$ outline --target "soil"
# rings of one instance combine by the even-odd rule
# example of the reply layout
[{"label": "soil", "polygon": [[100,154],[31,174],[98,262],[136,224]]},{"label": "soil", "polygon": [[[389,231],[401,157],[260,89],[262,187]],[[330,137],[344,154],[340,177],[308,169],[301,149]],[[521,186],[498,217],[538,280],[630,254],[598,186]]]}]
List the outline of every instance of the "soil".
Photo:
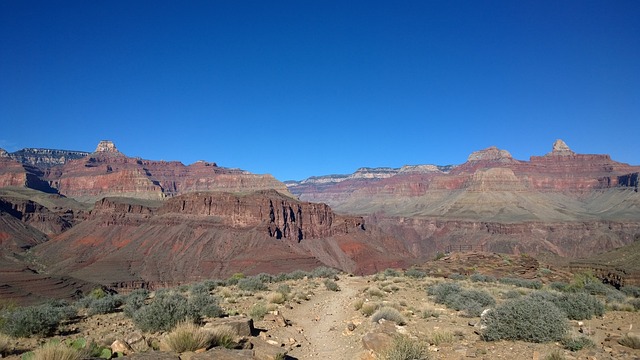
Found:
[{"label": "soil", "polygon": [[[404,276],[385,276],[379,274],[365,277],[341,275],[337,281],[340,291],[329,291],[319,279],[288,281],[291,291],[288,300],[282,304],[270,304],[273,314],[282,315],[289,325],[277,324],[268,316],[255,322],[261,338],[280,344],[292,359],[321,359],[352,360],[376,359],[376,352],[366,348],[362,340],[367,334],[379,332],[402,334],[427,343],[431,359],[544,359],[553,352],[560,352],[567,359],[593,360],[614,359],[640,359],[640,351],[619,345],[617,340],[629,332],[637,334],[640,327],[640,311],[608,311],[601,317],[583,321],[581,326],[577,321],[570,321],[572,335],[587,335],[596,345],[573,353],[564,349],[560,343],[528,343],[520,341],[484,342],[478,334],[480,318],[463,317],[460,313],[437,304],[427,296],[426,289],[429,285],[446,280],[437,278],[414,279]],[[64,325],[54,339],[83,338],[103,344],[119,339],[131,338],[137,331],[129,319],[119,312],[114,314],[85,317]],[[270,284],[270,291],[250,293],[240,291],[236,288],[217,288],[212,292],[221,299],[221,305],[230,313],[248,314],[255,303],[268,303],[269,296],[282,283]],[[356,309],[357,301],[370,302],[397,307],[406,319],[406,325],[400,326],[388,322],[376,323]],[[499,302],[504,301],[506,292],[526,293],[532,290],[495,283],[476,283],[463,279],[460,284],[466,287],[486,290]],[[7,359],[20,359],[20,354],[52,339],[13,339],[9,347],[14,351]],[[161,339],[163,334],[144,334],[149,339]],[[432,341],[438,334],[446,340],[439,342]],[[433,316],[424,316],[425,311]]]}]

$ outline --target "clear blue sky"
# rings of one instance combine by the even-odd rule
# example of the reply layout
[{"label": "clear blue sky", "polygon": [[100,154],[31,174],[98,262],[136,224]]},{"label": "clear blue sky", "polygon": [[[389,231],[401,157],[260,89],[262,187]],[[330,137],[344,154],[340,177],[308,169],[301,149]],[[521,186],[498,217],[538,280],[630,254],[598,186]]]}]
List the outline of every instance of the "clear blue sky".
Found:
[{"label": "clear blue sky", "polygon": [[615,160],[640,165],[640,1],[512,1],[329,1],[240,1],[50,1],[4,0],[0,2],[0,146],[12,152],[28,146],[92,151],[100,139],[112,139],[123,153],[148,159],[178,160],[188,164],[201,159],[258,173],[270,173],[282,180],[334,173],[350,173],[362,166],[401,166],[405,164],[458,164],[465,161],[469,153],[494,145],[511,152],[518,160],[548,153],[555,138],[563,138],[576,153],[609,153]]}]

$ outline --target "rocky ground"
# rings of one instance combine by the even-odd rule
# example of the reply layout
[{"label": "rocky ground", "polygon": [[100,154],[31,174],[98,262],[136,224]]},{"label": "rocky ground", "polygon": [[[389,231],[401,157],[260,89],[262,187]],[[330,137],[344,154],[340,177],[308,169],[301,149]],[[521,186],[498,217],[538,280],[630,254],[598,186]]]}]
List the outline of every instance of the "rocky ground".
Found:
[{"label": "rocky ground", "polygon": [[[607,310],[603,316],[580,322],[570,321],[570,331],[574,336],[583,335],[591,339],[595,345],[575,352],[564,349],[561,343],[530,343],[519,341],[484,342],[479,335],[480,317],[464,317],[462,313],[435,303],[425,290],[429,285],[452,280],[431,277],[415,278],[391,271],[364,277],[340,275],[336,283],[340,291],[329,290],[323,283],[323,279],[303,279],[269,284],[269,290],[251,292],[239,290],[236,286],[217,287],[210,293],[218,297],[226,312],[235,316],[225,319],[205,319],[205,328],[213,326],[221,321],[236,321],[245,325],[257,304],[264,304],[269,312],[261,319],[255,318],[253,333],[243,335],[246,348],[250,342],[255,349],[231,352],[217,348],[206,352],[177,354],[169,352],[152,352],[154,346],[166,351],[162,345],[163,333],[141,333],[121,311],[105,315],[83,316],[64,324],[53,338],[62,340],[81,338],[108,346],[117,341],[129,343],[133,349],[125,349],[131,359],[221,359],[230,358],[276,359],[278,353],[286,353],[289,359],[376,359],[398,333],[427,344],[430,359],[545,359],[552,354],[564,356],[564,359],[640,359],[640,351],[619,344],[617,340],[629,333],[637,334],[640,327],[640,312]],[[463,287],[486,290],[500,303],[515,292],[525,294],[533,290],[492,282],[473,282],[467,279],[458,281]],[[389,321],[373,322],[370,315],[364,315],[367,304],[387,305],[398,309],[407,322],[402,326]],[[24,353],[52,340],[52,338],[22,338],[10,340],[8,359],[20,359]],[[287,285],[290,290],[284,301],[273,296],[281,285]],[[189,292],[187,286],[175,290]]]}]

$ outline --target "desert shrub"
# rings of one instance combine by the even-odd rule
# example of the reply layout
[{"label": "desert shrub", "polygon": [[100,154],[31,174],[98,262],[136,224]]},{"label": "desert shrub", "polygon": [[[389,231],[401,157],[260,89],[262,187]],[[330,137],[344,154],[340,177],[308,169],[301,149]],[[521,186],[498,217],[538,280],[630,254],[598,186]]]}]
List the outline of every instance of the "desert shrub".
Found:
[{"label": "desert shrub", "polygon": [[615,288],[600,281],[595,281],[593,282],[589,282],[584,285],[583,290],[584,291],[592,295],[606,295],[611,291],[615,290]]},{"label": "desert shrub", "polygon": [[437,311],[432,309],[426,309],[422,311],[422,318],[426,319],[431,317],[436,318],[437,318],[440,316],[440,312]]},{"label": "desert shrub", "polygon": [[560,292],[564,292],[568,290],[568,288],[569,284],[563,282],[559,282],[555,281],[548,284],[548,286],[552,289]]},{"label": "desert shrub", "polygon": [[506,299],[512,299],[520,297],[522,295],[519,291],[515,290],[509,290],[503,294],[503,297]]},{"label": "desert shrub", "polygon": [[429,339],[429,343],[438,346],[442,344],[449,343],[453,342],[454,338],[453,334],[451,332],[443,331],[435,331],[430,334]]},{"label": "desert shrub", "polygon": [[362,307],[364,304],[364,300],[362,299],[356,299],[353,304],[354,310],[359,311]]},{"label": "desert shrub", "polygon": [[413,268],[411,268],[405,271],[405,276],[418,279],[426,277],[426,272]]},{"label": "desert shrub", "polygon": [[547,355],[544,359],[547,360],[566,360],[566,358],[562,352],[558,349],[554,349],[552,352]]},{"label": "desert shrub", "polygon": [[227,348],[233,348],[235,344],[234,340],[236,335],[236,331],[231,326],[225,325],[217,326],[211,330],[212,338],[212,342],[213,346],[221,346]]},{"label": "desert shrub", "polygon": [[396,309],[388,306],[384,306],[376,311],[371,318],[373,322],[377,322],[382,319],[384,319],[388,321],[392,321],[399,325],[403,325],[406,324],[406,321],[400,312]]},{"label": "desert shrub", "polygon": [[277,287],[276,291],[284,295],[287,295],[291,293],[291,289],[289,285],[285,284],[281,284]]},{"label": "desert shrub", "polygon": [[630,300],[629,299],[628,303],[633,306],[635,310],[640,310],[640,298],[635,298]]},{"label": "desert shrub", "polygon": [[603,316],[605,308],[603,304],[595,297],[586,293],[578,292],[580,293],[566,293],[559,295],[553,303],[559,308],[564,311],[569,319],[576,320],[581,320],[590,319],[594,316]]},{"label": "desert shrub", "polygon": [[180,353],[188,351],[193,351],[204,348],[207,348],[211,346],[213,337],[211,333],[201,328],[190,321],[181,321],[171,332],[167,334],[164,340],[167,346],[173,351],[177,353]]},{"label": "desert shrub", "polygon": [[596,344],[589,338],[584,336],[579,337],[568,337],[561,340],[561,342],[564,348],[573,352],[578,351],[584,348],[592,347]]},{"label": "desert shrub", "polygon": [[330,279],[325,279],[324,284],[327,289],[331,291],[340,291],[340,289],[337,283],[334,281]]},{"label": "desert shrub", "polygon": [[626,295],[620,291],[617,290],[613,288],[611,288],[606,294],[606,301],[609,303],[616,302],[620,303],[625,302],[626,298]]},{"label": "desert shrub", "polygon": [[242,273],[235,273],[227,279],[226,282],[227,285],[234,285],[238,284],[239,280],[245,278],[245,275]]},{"label": "desert shrub", "polygon": [[57,342],[49,342],[37,349],[33,353],[32,360],[78,360],[82,359],[82,355],[80,351],[71,347],[70,347],[63,343]]},{"label": "desert shrub", "polygon": [[499,278],[499,282],[507,285],[512,285],[518,287],[528,288],[533,289],[540,289],[542,288],[542,284],[541,282],[537,280],[532,280],[522,279],[516,278],[504,277],[500,279]]},{"label": "desert shrub", "polygon": [[321,278],[336,279],[338,272],[337,270],[327,267],[321,266],[316,268],[311,272],[311,276],[315,278]]},{"label": "desert shrub", "polygon": [[118,307],[122,305],[122,298],[119,296],[110,295],[93,300],[88,307],[88,311],[89,315],[102,314],[112,313],[116,311]]},{"label": "desert shrub", "polygon": [[211,289],[215,288],[215,284],[210,290],[209,286],[202,282],[198,283],[196,283],[192,285],[191,284],[190,290],[189,290],[192,295],[197,294],[208,294]]},{"label": "desert shrub", "polygon": [[133,291],[125,298],[124,303],[123,311],[126,316],[132,318],[135,312],[143,306],[149,294],[149,291],[145,289],[137,289]]},{"label": "desert shrub", "polygon": [[465,280],[467,277],[464,275],[457,273],[453,273],[449,274],[448,278],[454,280]]},{"label": "desert shrub", "polygon": [[628,334],[618,339],[618,343],[624,346],[634,349],[640,349],[640,338],[635,336],[629,335]]},{"label": "desert shrub", "polygon": [[427,348],[425,344],[402,335],[399,335],[394,338],[390,347],[381,354],[381,358],[385,360],[428,360],[429,356]]},{"label": "desert shrub", "polygon": [[[567,289],[569,291],[576,292],[583,291],[585,287],[590,287],[589,283],[590,284],[597,283],[602,283],[593,273],[589,272],[579,273],[575,274],[572,280]],[[596,286],[590,286],[593,288]]]},{"label": "desert shrub", "polygon": [[63,318],[61,309],[45,303],[45,305],[17,308],[10,311],[6,311],[2,314],[3,320],[2,332],[13,337],[28,337],[33,335],[46,336],[52,335],[58,327]]},{"label": "desert shrub", "polygon": [[157,295],[150,304],[142,306],[134,313],[132,318],[135,325],[143,331],[147,332],[168,331],[175,327],[180,322],[188,318],[198,321],[200,316],[196,316],[194,309],[191,308],[186,298],[180,294],[174,293],[164,293]]},{"label": "desert shrub", "polygon": [[250,277],[246,278],[243,278],[238,280],[237,284],[240,289],[243,290],[252,292],[264,290],[267,290],[268,288],[260,278],[256,277]]},{"label": "desert shrub", "polygon": [[274,277],[270,274],[264,273],[260,273],[254,276],[254,277],[259,279],[261,282],[266,284],[269,283],[273,282]]},{"label": "desert shrub", "polygon": [[372,302],[365,302],[361,307],[360,312],[365,316],[370,316],[379,308],[379,304]]},{"label": "desert shrub", "polygon": [[464,289],[457,284],[453,283],[441,283],[428,288],[428,293],[436,298],[433,300],[457,311],[464,311],[466,316],[479,316],[485,308],[495,305],[495,300],[488,292],[481,290],[470,290]]},{"label": "desert shrub", "polygon": [[441,259],[445,257],[446,256],[445,253],[441,252],[437,252],[435,256],[434,255],[434,260],[436,260],[436,261]]},{"label": "desert shrub", "polygon": [[636,298],[640,298],[640,287],[634,286],[625,286],[620,289],[625,295],[630,296]]},{"label": "desert shrub", "polygon": [[458,293],[462,291],[462,287],[458,283],[444,282],[446,283],[441,283],[430,286],[426,289],[428,294],[435,297],[434,301],[438,303],[444,303],[447,297],[454,293]]},{"label": "desert shrub", "polygon": [[386,294],[383,291],[376,287],[372,287],[367,290],[367,294],[372,297],[382,297]]},{"label": "desert shrub", "polygon": [[400,276],[400,274],[397,270],[390,268],[388,268],[384,270],[384,275],[387,277],[395,277]]},{"label": "desert shrub", "polygon": [[286,278],[290,280],[300,280],[305,278],[306,277],[311,277],[311,274],[305,271],[301,270],[296,270],[292,272],[287,274],[286,273],[287,277]]},{"label": "desert shrub", "polygon": [[530,297],[524,297],[518,299],[510,300],[498,306],[487,313],[483,318],[483,322],[486,327],[482,332],[482,338],[487,341],[491,341],[503,339],[508,340],[521,340],[531,342],[545,342],[558,340],[562,339],[567,330],[567,324],[565,314],[553,304],[547,301],[539,301]]},{"label": "desert shrub", "polygon": [[276,293],[271,293],[267,295],[267,300],[270,302],[268,303],[279,304],[283,304],[286,300],[286,296],[283,294],[279,292],[274,292]]},{"label": "desert shrub", "polygon": [[93,299],[100,299],[108,295],[107,291],[101,287],[96,287],[98,288],[94,288],[87,296]]},{"label": "desert shrub", "polygon": [[471,281],[476,282],[487,282],[491,283],[492,282],[496,282],[496,278],[492,276],[488,275],[478,274],[480,273],[473,273],[469,278]]},{"label": "desert shrub", "polygon": [[267,314],[268,310],[264,303],[258,303],[253,305],[249,312],[250,317],[254,320],[260,320]]},{"label": "desert shrub", "polygon": [[188,300],[188,304],[190,315],[195,319],[202,317],[220,317],[223,313],[223,309],[219,306],[219,302],[217,298],[206,293],[199,293],[194,295]]}]

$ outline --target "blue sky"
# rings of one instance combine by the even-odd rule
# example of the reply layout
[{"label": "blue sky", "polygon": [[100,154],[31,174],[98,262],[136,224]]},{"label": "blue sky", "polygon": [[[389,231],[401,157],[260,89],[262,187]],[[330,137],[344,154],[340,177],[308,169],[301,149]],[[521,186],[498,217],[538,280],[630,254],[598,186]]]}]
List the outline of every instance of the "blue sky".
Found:
[{"label": "blue sky", "polygon": [[323,1],[30,1],[6,0],[0,3],[0,147],[13,151],[26,147],[56,148],[92,151],[100,139],[112,139],[123,153],[148,159],[178,160],[188,164],[201,159],[258,173],[270,173],[280,180],[301,179],[313,175],[352,172],[363,166],[399,167],[406,164],[458,164],[465,161],[469,153],[494,145],[523,160],[549,152],[554,139],[563,138],[576,153],[609,153],[614,160],[640,165],[640,1]]}]

